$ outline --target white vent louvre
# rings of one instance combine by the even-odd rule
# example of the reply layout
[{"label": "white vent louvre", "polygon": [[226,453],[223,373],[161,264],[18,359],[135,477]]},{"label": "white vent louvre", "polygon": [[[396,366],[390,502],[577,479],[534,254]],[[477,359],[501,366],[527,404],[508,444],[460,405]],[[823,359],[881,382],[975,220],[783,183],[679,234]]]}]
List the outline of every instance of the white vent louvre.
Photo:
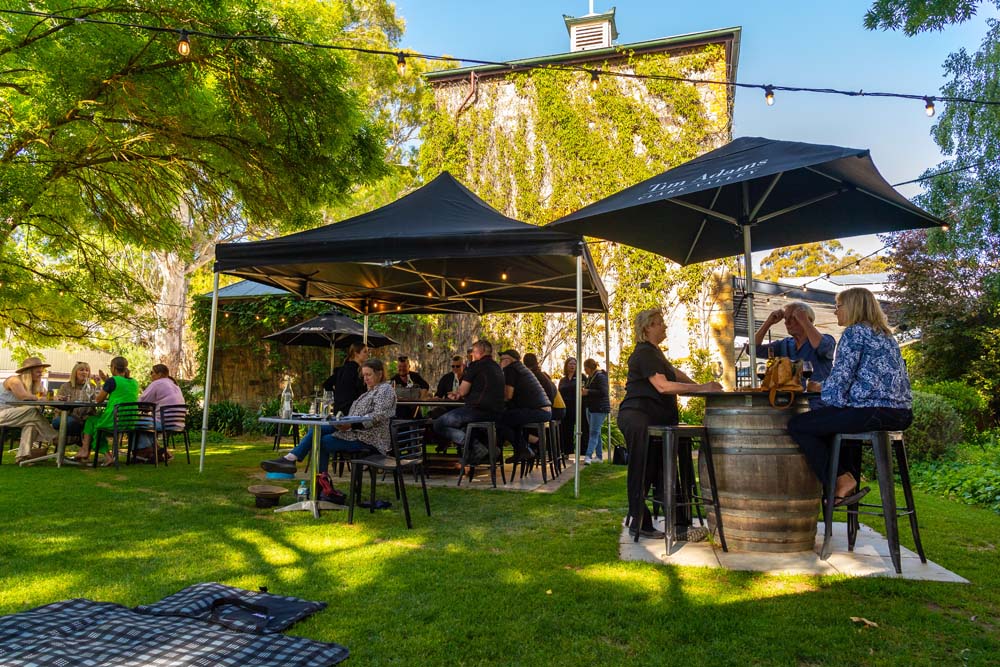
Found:
[{"label": "white vent louvre", "polygon": [[611,43],[609,25],[608,23],[602,22],[602,23],[574,26],[572,30],[572,36],[571,51],[577,51],[610,47]]}]

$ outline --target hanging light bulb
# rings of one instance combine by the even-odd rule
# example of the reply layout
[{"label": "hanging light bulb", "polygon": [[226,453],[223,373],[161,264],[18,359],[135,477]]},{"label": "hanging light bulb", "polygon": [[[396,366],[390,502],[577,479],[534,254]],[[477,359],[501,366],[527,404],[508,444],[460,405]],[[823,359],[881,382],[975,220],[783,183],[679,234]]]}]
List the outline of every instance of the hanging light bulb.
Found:
[{"label": "hanging light bulb", "polygon": [[399,76],[404,76],[406,71],[406,58],[403,52],[397,52],[397,68]]},{"label": "hanging light bulb", "polygon": [[505,281],[508,279],[508,275],[507,270],[504,270],[501,274],[501,280]]},{"label": "hanging light bulb", "polygon": [[401,311],[401,305],[397,304],[396,309],[397,311]]},{"label": "hanging light bulb", "polygon": [[928,117],[933,117],[935,113],[935,107],[933,99],[929,97],[924,97],[925,107],[925,112]]},{"label": "hanging light bulb", "polygon": [[590,79],[590,87],[592,91],[596,91],[598,88],[599,80],[599,76],[597,70],[591,70],[590,73],[591,78]]},{"label": "hanging light bulb", "polygon": [[430,298],[434,297],[433,296],[433,292],[432,291],[428,291],[427,293],[427,297]]},{"label": "hanging light bulb", "polygon": [[186,57],[190,54],[191,47],[187,31],[182,28],[179,32],[179,41],[177,45],[177,51],[181,56]]},{"label": "hanging light bulb", "polygon": [[467,284],[465,279],[464,281],[464,279],[460,281],[460,287],[465,288]]},{"label": "hanging light bulb", "polygon": [[765,101],[768,106],[773,106],[774,102],[774,91],[772,85],[766,85],[764,89],[765,91]]},{"label": "hanging light bulb", "polygon": [[941,226],[941,231],[946,232],[948,232],[950,229],[950,225],[946,223]]}]

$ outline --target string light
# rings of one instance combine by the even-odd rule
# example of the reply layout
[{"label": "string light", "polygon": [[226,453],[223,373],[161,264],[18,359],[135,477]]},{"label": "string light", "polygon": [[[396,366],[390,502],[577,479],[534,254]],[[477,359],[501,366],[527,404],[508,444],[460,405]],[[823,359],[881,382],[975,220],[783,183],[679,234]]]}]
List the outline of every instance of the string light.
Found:
[{"label": "string light", "polygon": [[946,223],[945,222],[940,228],[942,232],[948,232],[950,229],[950,225]]},{"label": "string light", "polygon": [[925,112],[928,117],[933,117],[935,113],[935,107],[933,99],[929,97],[924,97],[925,107]]},{"label": "string light", "polygon": [[599,76],[597,70],[590,70],[590,87],[592,91],[597,91],[599,83]]},{"label": "string light", "polygon": [[179,40],[177,46],[177,51],[181,56],[186,57],[190,54],[191,47],[188,34],[186,30],[182,29],[179,32]]},{"label": "string light", "polygon": [[400,52],[396,54],[397,58],[396,62],[397,66],[397,70],[400,77],[404,76],[406,71],[406,57],[404,53]]},{"label": "string light", "polygon": [[767,101],[772,104],[775,91],[842,95],[854,97],[884,97],[889,98],[939,101],[951,104],[958,103],[985,106],[1000,106],[1000,99],[979,99],[956,97],[930,97],[925,95],[825,88],[799,87],[680,77],[663,74],[640,74],[635,72],[585,68],[579,65],[561,65],[494,61],[454,56],[402,52],[332,44],[310,42],[279,36],[244,34],[239,35],[179,30],[174,28],[79,17],[29,10],[0,9],[0,14],[7,14],[38,17],[44,19],[124,27],[152,32],[180,34],[182,40],[178,45],[179,53],[184,42],[190,50],[190,44],[186,37],[195,36],[224,41],[248,41],[389,56],[395,56],[401,75],[405,69],[406,58],[411,57],[432,61],[467,63],[476,66],[489,66],[497,68],[498,72],[517,72],[541,69],[590,73],[592,82],[599,75],[645,80],[656,80],[725,87],[763,90]]},{"label": "string light", "polygon": [[464,279],[460,281],[460,287],[465,288],[467,284],[465,279],[464,281]]},{"label": "string light", "polygon": [[506,281],[508,278],[508,274],[507,270],[504,270],[501,274],[501,280]]}]

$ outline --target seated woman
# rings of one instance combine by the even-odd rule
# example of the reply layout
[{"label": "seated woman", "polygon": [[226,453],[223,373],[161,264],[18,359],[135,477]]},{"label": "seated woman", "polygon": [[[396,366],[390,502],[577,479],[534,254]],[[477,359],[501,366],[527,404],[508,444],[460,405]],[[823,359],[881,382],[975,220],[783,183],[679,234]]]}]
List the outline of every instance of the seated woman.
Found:
[{"label": "seated woman", "polygon": [[[90,379],[91,371],[89,364],[85,362],[77,362],[73,367],[69,381],[65,382],[59,389],[56,396],[57,400],[76,402],[93,402],[96,390]],[[85,421],[88,416],[95,414],[94,408],[80,407],[72,410],[67,417],[66,432],[68,437],[80,436]],[[58,416],[51,422],[54,428],[59,429],[62,417]]]},{"label": "seated woman", "polygon": [[[362,364],[361,375],[367,390],[351,405],[347,415],[365,417],[364,423],[336,425],[336,432],[322,436],[317,472],[327,471],[330,453],[343,452],[366,454],[380,453],[387,456],[391,451],[389,424],[395,414],[396,396],[392,387],[386,380],[383,362],[378,359],[369,359]],[[303,437],[295,448],[283,457],[262,462],[261,467],[267,472],[295,473],[297,463],[312,451],[312,439]]]},{"label": "seated woman", "polygon": [[[838,433],[855,433],[876,430],[903,430],[912,423],[912,397],[908,375],[898,345],[892,335],[885,315],[872,293],[865,288],[851,288],[836,295],[836,314],[839,325],[845,327],[837,347],[832,370],[824,383],[810,382],[807,389],[820,392],[825,406],[795,416],[788,422],[788,432],[800,448],[818,479],[824,484],[828,474],[830,451],[833,436]],[[845,450],[840,459],[835,489],[836,505],[857,503],[868,491],[868,487],[858,490],[860,478],[860,451],[856,447],[850,454]]]},{"label": "seated woman", "polygon": [[647,428],[652,425],[676,425],[679,421],[677,393],[722,391],[721,385],[716,382],[696,384],[686,374],[672,366],[658,346],[666,337],[666,326],[660,309],[648,309],[637,313],[634,326],[636,346],[629,358],[625,397],[620,405],[617,423],[623,433],[629,452],[627,475],[627,490],[631,535],[663,540],[664,533],[654,530],[650,511],[646,503],[646,496],[653,481],[658,481],[656,487],[662,486],[662,447],[647,448]]},{"label": "seated woman", "polygon": [[[162,426],[159,422],[159,407],[169,405],[180,405],[185,403],[183,393],[174,379],[170,376],[168,367],[163,364],[157,364],[151,367],[151,376],[152,380],[139,396],[138,401],[154,403],[157,407],[157,417],[156,430],[162,430]],[[177,416],[178,422],[167,426],[181,430],[184,426],[184,417]]]},{"label": "seated woman", "polygon": [[[11,377],[4,380],[0,394],[0,424],[7,427],[16,427],[21,429],[20,442],[15,461],[20,463],[47,455],[47,445],[56,440],[58,434],[35,406],[10,406],[6,403],[13,401],[36,400],[44,394],[42,379],[43,370],[49,366],[36,357],[28,357]],[[32,446],[36,443],[46,446]]]},{"label": "seated woman", "polygon": [[[118,404],[137,402],[139,393],[137,380],[130,378],[127,359],[119,356],[110,361],[111,376],[106,376],[102,370],[98,373],[103,383],[95,398],[95,402],[100,403],[108,401],[102,414],[88,417],[84,424],[81,447],[74,458],[79,461],[84,461],[89,458],[91,445],[99,430],[112,431],[114,424],[114,409]],[[109,450],[106,438],[102,437],[97,444],[98,451],[104,454],[103,466],[114,465],[114,456]]]}]

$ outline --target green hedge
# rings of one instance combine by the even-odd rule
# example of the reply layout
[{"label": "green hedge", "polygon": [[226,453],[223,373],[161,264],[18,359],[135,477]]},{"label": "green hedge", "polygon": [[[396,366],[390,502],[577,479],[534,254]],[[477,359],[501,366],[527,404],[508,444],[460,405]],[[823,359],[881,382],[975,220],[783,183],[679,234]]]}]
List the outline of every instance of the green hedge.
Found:
[{"label": "green hedge", "polygon": [[908,458],[915,462],[941,459],[952,452],[963,439],[963,427],[961,418],[949,400],[937,395],[920,391],[913,391],[913,404],[914,422],[905,433]]},{"label": "green hedge", "polygon": [[972,438],[988,420],[989,410],[987,401],[974,387],[959,381],[944,381],[933,383],[915,383],[914,389],[919,391],[936,395],[946,399],[959,415],[962,422],[963,434],[966,439]]}]

